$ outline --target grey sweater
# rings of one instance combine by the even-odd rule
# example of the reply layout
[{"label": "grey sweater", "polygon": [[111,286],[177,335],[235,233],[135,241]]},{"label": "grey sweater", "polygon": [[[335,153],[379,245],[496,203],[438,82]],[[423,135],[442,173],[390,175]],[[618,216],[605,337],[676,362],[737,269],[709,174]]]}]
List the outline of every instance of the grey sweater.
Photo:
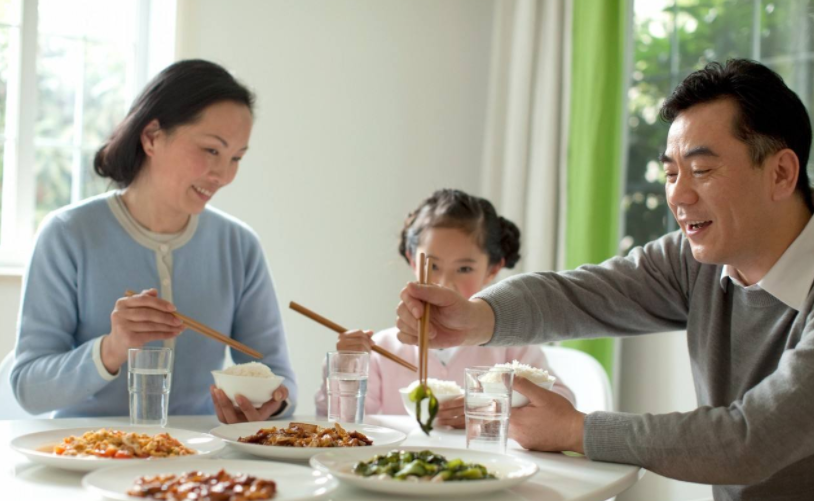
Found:
[{"label": "grey sweater", "polygon": [[638,465],[662,475],[686,481],[712,484],[715,500],[814,500],[814,293],[810,292],[799,313],[762,289],[721,282],[722,266],[700,264],[693,259],[688,241],[677,231],[632,252],[627,256],[566,272],[532,273],[509,278],[475,295],[489,303],[495,312],[496,324],[492,345],[527,344],[557,340],[609,336],[621,336],[686,329],[699,408],[691,412],[656,415],[596,412],[586,416],[583,446],[590,459]]}]

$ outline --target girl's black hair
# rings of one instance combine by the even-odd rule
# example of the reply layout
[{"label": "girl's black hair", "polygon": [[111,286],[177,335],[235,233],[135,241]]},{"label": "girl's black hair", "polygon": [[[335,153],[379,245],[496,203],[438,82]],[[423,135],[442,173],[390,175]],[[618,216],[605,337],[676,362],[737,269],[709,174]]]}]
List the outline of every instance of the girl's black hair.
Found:
[{"label": "girl's black hair", "polygon": [[498,215],[493,205],[486,199],[470,195],[455,189],[442,189],[435,192],[406,217],[401,235],[399,252],[409,264],[410,256],[414,256],[424,230],[430,228],[450,228],[459,229],[475,237],[479,246],[488,256],[490,265],[499,264],[503,259],[505,268],[513,268],[520,258],[520,230],[514,223]]},{"label": "girl's black hair", "polygon": [[240,83],[223,67],[205,60],[183,60],[169,66],[151,80],[134,103],[126,116],[107,141],[97,152],[94,159],[94,170],[100,177],[109,178],[121,187],[127,187],[134,181],[143,166],[145,155],[141,142],[142,131],[152,120],[157,120],[162,130],[170,134],[176,127],[196,122],[208,106],[225,101],[230,101],[245,105],[252,111],[255,98],[253,93]]}]

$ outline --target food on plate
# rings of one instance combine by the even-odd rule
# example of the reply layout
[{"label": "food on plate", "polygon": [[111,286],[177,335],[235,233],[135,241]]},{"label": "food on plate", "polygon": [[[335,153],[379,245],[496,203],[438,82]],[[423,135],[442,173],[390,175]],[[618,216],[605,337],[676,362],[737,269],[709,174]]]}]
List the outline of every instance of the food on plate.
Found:
[{"label": "food on plate", "polygon": [[223,370],[222,373],[230,375],[263,378],[270,378],[275,377],[275,375],[268,366],[257,362],[248,362],[248,363],[233,365]]},{"label": "food on plate", "polygon": [[322,427],[314,424],[291,422],[287,428],[275,427],[259,430],[256,434],[246,437],[239,437],[238,442],[274,446],[297,447],[351,447],[370,446],[374,441],[358,431],[348,431],[336,422],[333,427]]},{"label": "food on plate", "polygon": [[443,456],[428,450],[417,452],[394,450],[385,455],[377,455],[367,461],[361,461],[354,464],[352,470],[355,474],[367,477],[375,477],[381,479],[392,479],[402,481],[415,481],[438,482],[480,480],[494,479],[498,478],[483,466],[475,463],[466,463],[460,459],[448,460]]},{"label": "food on plate", "polygon": [[[553,376],[549,375],[548,371],[527,365],[515,360],[511,363],[497,364],[493,368],[500,369],[512,369],[517,377],[522,377],[537,385],[553,384],[557,379]],[[488,373],[480,378],[481,382],[486,382],[497,383],[501,381],[501,374],[497,372],[493,373]]]},{"label": "food on plate", "polygon": [[71,436],[64,438],[61,443],[53,447],[54,454],[66,457],[91,457],[121,459],[144,458],[160,458],[191,455],[197,452],[188,448],[167,433],[159,433],[153,436],[116,430],[101,429],[85,432],[81,437]]},{"label": "food on plate", "polygon": [[276,485],[274,481],[262,479],[249,475],[239,473],[232,475],[221,469],[218,473],[212,474],[195,471],[179,475],[169,474],[141,477],[136,480],[132,488],[126,492],[129,496],[171,501],[186,500],[209,501],[248,501],[272,499],[276,492]]}]

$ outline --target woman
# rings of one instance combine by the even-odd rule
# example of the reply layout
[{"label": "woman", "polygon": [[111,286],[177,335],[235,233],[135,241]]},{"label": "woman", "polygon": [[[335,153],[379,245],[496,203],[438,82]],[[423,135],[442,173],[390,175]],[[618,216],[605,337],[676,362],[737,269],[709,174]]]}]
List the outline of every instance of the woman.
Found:
[{"label": "woman", "polygon": [[[514,223],[498,215],[494,207],[488,200],[469,195],[459,190],[443,189],[435,192],[406,217],[402,230],[399,252],[418,277],[417,256],[422,253],[433,257],[432,282],[470,297],[489,285],[502,268],[513,268],[520,258],[520,231]],[[429,350],[428,375],[433,378],[454,381],[463,386],[465,367],[510,363],[514,360],[552,372],[541,349],[535,346],[507,348],[465,346],[441,350]],[[365,410],[367,414],[406,414],[399,391],[417,379],[416,374],[371,351]],[[349,331],[340,336],[337,346],[338,351],[370,351],[375,344],[416,365],[418,361],[417,347],[400,343],[397,337],[398,329],[392,328],[375,334],[371,331]],[[440,404],[437,424],[463,429],[465,425],[463,396]],[[327,396],[324,382],[315,399],[318,414],[327,413]],[[558,378],[552,390],[574,403],[574,395]]]},{"label": "woman", "polygon": [[[94,166],[96,173],[117,183],[121,189],[88,199],[50,214],[39,233],[24,282],[12,385],[20,405],[32,414],[56,410],[56,417],[128,415],[128,393],[126,372],[127,351],[149,343],[173,347],[175,356],[169,414],[205,414],[215,411],[222,422],[264,420],[273,415],[291,414],[296,400],[296,384],[289,360],[276,294],[256,234],[243,223],[206,205],[219,190],[231,183],[246,152],[253,123],[253,94],[220,66],[200,59],[173,63],[150,82],[106,144],[96,154]],[[198,334],[185,331],[179,320],[170,313],[177,310],[265,354],[262,361],[287,381],[258,410],[241,397],[234,406],[221,391],[210,387],[210,371],[223,367],[225,346]],[[232,358],[239,363],[250,361],[245,354],[232,350]],[[132,297],[122,297],[128,288],[143,291]]]}]

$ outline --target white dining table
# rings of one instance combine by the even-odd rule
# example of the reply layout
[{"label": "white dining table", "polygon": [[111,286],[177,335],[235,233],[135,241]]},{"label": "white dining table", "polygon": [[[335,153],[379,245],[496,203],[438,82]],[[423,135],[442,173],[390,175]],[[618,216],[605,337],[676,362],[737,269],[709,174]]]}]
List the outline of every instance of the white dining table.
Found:
[{"label": "white dining table", "polygon": [[[465,501],[517,501],[524,500],[547,501],[601,501],[617,495],[632,486],[644,474],[644,470],[635,466],[590,461],[586,458],[556,453],[539,453],[525,450],[510,439],[507,453],[532,461],[538,465],[540,471],[528,481],[511,489],[478,496],[467,496]],[[9,442],[18,436],[41,431],[82,427],[97,428],[129,425],[128,417],[105,418],[35,419],[0,421],[0,490],[3,500],[22,500],[29,501],[48,500],[71,501],[99,499],[83,488],[80,483],[85,473],[62,470],[33,463],[10,448]],[[446,447],[466,449],[464,430],[434,430],[430,437],[425,436],[408,416],[367,416],[366,423],[402,430],[409,435],[402,445],[409,446]],[[170,416],[168,427],[206,432],[220,425],[215,416]],[[353,500],[380,500],[383,494],[365,491],[341,484],[338,489],[325,498],[334,501]],[[250,459],[260,461],[269,461],[232,450],[227,446],[219,457],[230,459]],[[305,421],[318,419],[312,416],[296,416],[290,420]],[[413,497],[386,495],[390,499],[417,499]]]}]

